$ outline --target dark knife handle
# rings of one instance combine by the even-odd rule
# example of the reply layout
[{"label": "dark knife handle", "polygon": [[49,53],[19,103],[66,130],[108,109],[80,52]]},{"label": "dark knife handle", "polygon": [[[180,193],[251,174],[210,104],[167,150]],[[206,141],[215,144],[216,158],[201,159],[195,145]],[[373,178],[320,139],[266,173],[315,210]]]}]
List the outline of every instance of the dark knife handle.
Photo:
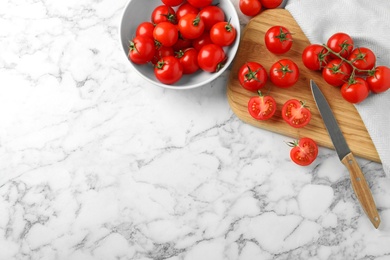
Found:
[{"label": "dark knife handle", "polygon": [[376,229],[378,227],[381,221],[377,210],[376,205],[369,187],[367,182],[362,171],[353,154],[349,152],[341,161],[347,168],[350,174],[352,186],[359,201],[366,214]]}]

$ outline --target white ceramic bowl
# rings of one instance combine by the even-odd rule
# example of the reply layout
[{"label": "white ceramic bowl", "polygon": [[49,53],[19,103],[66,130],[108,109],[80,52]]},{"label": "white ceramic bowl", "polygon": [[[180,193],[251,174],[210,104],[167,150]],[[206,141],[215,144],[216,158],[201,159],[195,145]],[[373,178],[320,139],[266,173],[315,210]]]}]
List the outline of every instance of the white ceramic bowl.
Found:
[{"label": "white ceramic bowl", "polygon": [[164,84],[157,80],[154,74],[153,68],[151,64],[138,65],[131,62],[128,58],[128,46],[129,42],[135,35],[136,28],[141,22],[150,21],[152,12],[155,7],[162,4],[161,0],[130,0],[127,4],[123,12],[119,30],[120,38],[120,42],[125,56],[132,69],[140,74],[146,81],[165,88],[174,89],[189,89],[201,86],[212,81],[222,74],[228,67],[231,63],[238,49],[240,37],[240,27],[238,15],[233,4],[230,0],[214,0],[213,5],[218,3],[225,13],[226,20],[230,19],[230,21],[237,31],[237,36],[235,41],[231,46],[223,47],[228,58],[226,63],[222,69],[215,73],[211,73],[200,70],[192,75],[185,75],[177,82],[175,84],[169,85]]}]

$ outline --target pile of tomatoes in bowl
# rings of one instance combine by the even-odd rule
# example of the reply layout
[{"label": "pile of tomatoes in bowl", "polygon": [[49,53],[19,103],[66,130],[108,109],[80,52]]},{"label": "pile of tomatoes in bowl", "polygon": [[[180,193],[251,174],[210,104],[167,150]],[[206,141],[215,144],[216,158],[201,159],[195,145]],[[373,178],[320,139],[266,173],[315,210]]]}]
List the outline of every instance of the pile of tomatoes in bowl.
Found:
[{"label": "pile of tomatoes in bowl", "polygon": [[[131,0],[124,12],[121,27],[121,42],[132,67],[146,79],[154,84],[170,88],[191,88],[203,85],[219,76],[229,65],[233,59],[238,48],[240,33],[239,20],[234,7],[230,1],[220,1],[214,4],[212,0],[150,0],[146,6],[145,1],[137,0]],[[141,9],[135,10],[137,6],[143,5]]]}]

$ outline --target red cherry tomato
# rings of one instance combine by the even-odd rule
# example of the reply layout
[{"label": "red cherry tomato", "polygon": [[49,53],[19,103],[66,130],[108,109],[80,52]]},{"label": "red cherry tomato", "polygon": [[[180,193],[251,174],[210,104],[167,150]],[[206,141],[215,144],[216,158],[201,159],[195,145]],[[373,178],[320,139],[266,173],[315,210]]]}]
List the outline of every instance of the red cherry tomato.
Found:
[{"label": "red cherry tomato", "polygon": [[212,27],[216,23],[225,21],[225,15],[223,10],[219,7],[214,5],[209,5],[211,6],[204,7],[204,8],[200,10],[199,14],[205,24],[205,30],[209,31]]},{"label": "red cherry tomato", "polygon": [[260,89],[264,87],[266,83],[268,78],[267,73],[264,67],[260,64],[256,62],[248,62],[243,65],[240,68],[238,72],[238,78],[240,83],[242,87],[250,91],[256,92]]},{"label": "red cherry tomato", "polygon": [[328,52],[324,46],[317,44],[311,44],[304,49],[302,53],[302,59],[303,63],[308,69],[313,70],[321,70],[330,61],[330,57]]},{"label": "red cherry tomato", "polygon": [[188,0],[186,1],[195,7],[200,8],[202,8],[208,6],[212,4],[212,0]]},{"label": "red cherry tomato", "polygon": [[209,44],[204,46],[199,50],[198,55],[198,63],[201,69],[205,71],[213,73],[218,71],[223,67],[225,63],[227,58],[225,53],[222,47],[218,45],[214,44]]},{"label": "red cherry tomato", "polygon": [[369,73],[369,75],[366,79],[367,82],[370,89],[373,93],[381,93],[387,91],[390,87],[390,68],[385,66],[377,66],[373,71]]},{"label": "red cherry tomato", "polygon": [[151,17],[151,21],[153,24],[157,24],[161,22],[167,22],[176,23],[176,15],[174,9],[166,5],[159,5],[161,6],[157,6],[152,12]]},{"label": "red cherry tomato", "polygon": [[166,56],[159,60],[155,66],[154,71],[154,73],[157,79],[161,82],[165,84],[173,84],[181,79],[181,78],[183,74],[183,68],[179,60],[173,56]]},{"label": "red cherry tomato", "polygon": [[137,64],[144,64],[152,60],[155,52],[155,46],[154,41],[152,38],[141,36],[136,36],[133,40],[129,42],[129,51],[128,56],[131,61]]},{"label": "red cherry tomato", "polygon": [[149,37],[153,39],[153,35],[154,25],[150,22],[143,22],[139,24],[136,30],[136,36],[142,36]]},{"label": "red cherry tomato", "polygon": [[[354,46],[354,41],[348,34],[340,32],[334,34],[329,38],[327,42],[327,46],[333,51],[340,54],[342,57],[347,58],[350,54]],[[336,58],[336,56],[332,54],[331,53],[331,57]]]},{"label": "red cherry tomato", "polygon": [[291,49],[293,42],[292,34],[290,33],[288,29],[282,26],[271,26],[273,27],[269,28],[265,34],[265,38],[264,39],[266,47],[269,51],[275,54],[281,54],[285,53],[289,50]]},{"label": "red cherry tomato", "polygon": [[333,59],[326,65],[322,71],[322,75],[325,81],[329,84],[333,86],[338,87],[342,85],[346,82],[347,82],[350,75],[352,71],[352,69],[350,65],[340,59]]},{"label": "red cherry tomato", "polygon": [[159,22],[155,27],[153,33],[154,39],[160,43],[164,46],[169,47],[173,46],[177,41],[178,39],[178,32],[177,27],[173,24],[169,22]]},{"label": "red cherry tomato", "polygon": [[204,31],[205,27],[205,25],[203,21],[200,17],[199,15],[193,14],[186,14],[186,15],[182,17],[179,21],[178,26],[178,28],[183,37],[189,39],[195,39],[201,36]]},{"label": "red cherry tomato", "polygon": [[276,110],[276,103],[275,99],[271,96],[263,96],[261,92],[259,90],[258,92],[258,96],[251,97],[248,103],[248,111],[249,113],[254,119],[259,120],[266,120],[270,118],[275,114]]},{"label": "red cherry tomato", "polygon": [[237,35],[236,29],[228,22],[219,22],[215,24],[214,25],[210,31],[210,38],[212,42],[218,45],[223,46],[228,46],[232,44],[236,38],[236,33]]},{"label": "red cherry tomato", "polygon": [[168,6],[176,6],[180,5],[185,1],[183,0],[162,0],[163,3]]},{"label": "red cherry tomato", "polygon": [[176,11],[176,18],[178,22],[184,15],[191,13],[192,14],[198,14],[199,12],[199,8],[197,8],[186,2],[181,5],[180,5]]},{"label": "red cherry tomato", "polygon": [[264,8],[273,9],[279,7],[283,1],[284,0],[260,0],[261,3]]},{"label": "red cherry tomato", "polygon": [[191,74],[199,70],[199,67],[197,59],[198,55],[198,52],[193,48],[189,48],[183,51],[182,50],[176,53],[176,56],[179,60],[183,67],[183,74]]},{"label": "red cherry tomato", "polygon": [[207,32],[205,31],[201,36],[193,40],[192,39],[192,44],[194,48],[198,51],[204,46],[212,43],[209,32]]},{"label": "red cherry tomato", "polygon": [[174,51],[172,47],[166,47],[161,45],[161,46],[156,47],[156,50],[154,56],[152,60],[152,63],[155,64],[162,58],[168,56],[173,56],[175,55]]},{"label": "red cherry tomato", "polygon": [[350,80],[342,85],[341,90],[342,97],[347,101],[351,103],[359,103],[366,99],[368,97],[370,89],[369,88],[367,83],[363,78],[357,77],[355,78]]},{"label": "red cherry tomato", "polygon": [[245,15],[250,16],[255,16],[260,13],[262,6],[259,0],[240,0],[239,3],[239,8],[241,12]]},{"label": "red cherry tomato", "polygon": [[271,82],[275,85],[282,88],[287,88],[293,86],[298,80],[300,75],[298,67],[292,60],[288,59],[282,59],[276,62],[271,66],[269,74]]},{"label": "red cherry tomato", "polygon": [[357,71],[355,72],[360,73],[362,73],[361,69],[362,70],[370,70],[374,68],[376,61],[376,57],[372,50],[368,48],[364,47],[358,47],[352,51],[348,58],[349,61],[351,61],[353,66],[356,67]]},{"label": "red cherry tomato", "polygon": [[291,99],[287,101],[283,104],[282,111],[282,117],[284,120],[286,122],[291,126],[295,128],[300,128],[305,126],[310,122],[311,118],[311,113],[309,109],[304,105],[304,103],[296,99]]},{"label": "red cherry tomato", "polygon": [[304,137],[299,140],[300,141],[295,140],[294,142],[288,144],[293,147],[290,152],[290,157],[293,162],[301,166],[307,166],[311,164],[317,158],[318,154],[318,147],[316,143],[313,139],[305,137]]},{"label": "red cherry tomato", "polygon": [[176,51],[184,50],[185,49],[192,47],[192,40],[184,38],[179,31],[179,34],[177,42],[173,45],[173,49]]}]

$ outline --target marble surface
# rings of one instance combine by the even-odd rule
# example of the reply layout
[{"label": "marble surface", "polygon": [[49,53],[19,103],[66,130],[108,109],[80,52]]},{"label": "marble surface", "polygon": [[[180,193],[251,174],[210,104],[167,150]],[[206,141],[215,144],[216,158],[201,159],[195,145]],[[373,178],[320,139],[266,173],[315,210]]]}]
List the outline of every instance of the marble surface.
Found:
[{"label": "marble surface", "polygon": [[[97,259],[176,260],[325,259],[390,259],[390,181],[379,164],[359,159],[375,198],[382,220],[379,230],[374,229],[357,202],[346,170],[332,150],[320,148],[318,159],[309,167],[299,167],[289,161],[289,148],[285,143],[289,138],[258,129],[241,122],[231,111],[225,95],[228,71],[212,83],[200,88],[186,91],[168,91],[148,84],[129,69],[118,42],[118,25],[126,0],[111,1],[1,0],[0,8],[0,259],[51,259],[82,260]],[[241,17],[243,27],[248,20]]]}]

